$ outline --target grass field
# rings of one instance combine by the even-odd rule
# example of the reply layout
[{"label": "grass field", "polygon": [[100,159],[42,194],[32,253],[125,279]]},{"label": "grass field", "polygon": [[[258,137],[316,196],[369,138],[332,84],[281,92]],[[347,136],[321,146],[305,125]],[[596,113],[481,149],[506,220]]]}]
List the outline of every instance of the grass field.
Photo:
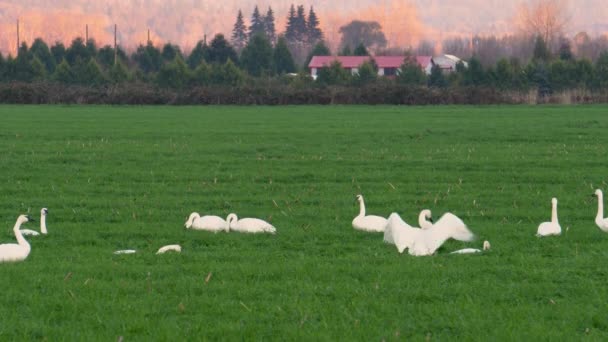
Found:
[{"label": "grass field", "polygon": [[[608,237],[593,222],[597,207],[592,190],[607,187],[608,107],[154,107],[0,106],[0,242],[13,242],[12,227],[19,213],[30,213],[38,219],[40,208],[49,207],[48,236],[29,239],[33,249],[26,262],[0,265],[0,341],[23,340],[146,340],[416,340],[608,340]],[[447,210],[461,217],[479,237],[474,243],[448,242],[435,256],[414,258],[383,243],[381,235],[353,231],[350,220],[359,212],[353,195],[364,193],[369,214],[387,215],[397,210],[407,222],[415,223],[420,209],[431,208],[436,217]],[[185,230],[183,224],[191,211],[224,216],[233,211],[241,216],[268,219],[277,227],[277,235],[215,234]],[[559,197],[559,215],[564,234],[558,238],[536,239],[537,224],[550,219],[551,197]],[[493,244],[491,252],[472,256],[448,255],[454,249],[480,246],[486,238]],[[154,255],[159,246],[178,243],[184,248],[181,254]],[[113,250],[135,248],[139,254],[115,256]]]}]

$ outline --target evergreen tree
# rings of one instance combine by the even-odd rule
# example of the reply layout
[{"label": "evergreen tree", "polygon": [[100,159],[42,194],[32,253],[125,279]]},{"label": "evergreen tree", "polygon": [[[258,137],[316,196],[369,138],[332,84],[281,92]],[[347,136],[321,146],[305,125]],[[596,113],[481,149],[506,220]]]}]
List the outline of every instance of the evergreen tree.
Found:
[{"label": "evergreen tree", "polygon": [[349,83],[351,76],[349,72],[344,69],[339,61],[333,61],[329,67],[321,68],[318,73],[317,82],[322,85],[343,85]]},{"label": "evergreen tree", "polygon": [[163,64],[163,59],[160,50],[153,46],[151,42],[148,42],[146,46],[140,45],[132,56],[132,59],[144,73],[158,72]]},{"label": "evergreen tree", "polygon": [[88,62],[92,56],[90,50],[86,47],[83,39],[79,37],[72,41],[72,43],[66,51],[65,60],[72,66],[76,65],[80,61],[84,63]]},{"label": "evergreen tree", "polygon": [[6,81],[6,64],[7,64],[1,52],[0,53],[0,82],[5,81]]},{"label": "evergreen tree", "polygon": [[109,78],[112,83],[117,84],[123,83],[129,80],[130,77],[128,71],[122,62],[123,61],[118,61],[117,63],[113,64],[108,73]]},{"label": "evergreen tree", "polygon": [[91,58],[89,61],[78,66],[79,71],[77,74],[77,78],[79,83],[89,85],[98,86],[106,83],[106,79],[95,59]]},{"label": "evergreen tree", "polygon": [[314,46],[318,42],[323,40],[323,33],[319,26],[319,21],[317,16],[312,6],[311,6],[308,17],[307,30],[307,37],[309,46]]},{"label": "evergreen tree", "polygon": [[199,41],[188,57],[187,62],[188,66],[192,69],[197,68],[200,64],[209,59],[209,48],[205,41]]},{"label": "evergreen tree", "polygon": [[14,69],[13,79],[18,81],[27,82],[31,82],[34,78],[34,71],[32,67],[30,55],[26,43],[22,43],[19,50],[20,52],[18,56],[14,62]]},{"label": "evergreen tree", "polygon": [[273,59],[273,50],[270,43],[263,34],[259,33],[252,38],[248,44],[243,50],[241,56],[241,64],[250,75],[258,77],[266,73],[270,73],[272,69]]},{"label": "evergreen tree", "polygon": [[315,44],[313,48],[307,57],[304,64],[304,69],[307,69],[314,55],[315,56],[331,56],[331,52],[328,47],[327,47],[323,41],[319,41],[319,42]]},{"label": "evergreen tree", "polygon": [[399,70],[397,77],[397,82],[408,85],[427,85],[427,77],[425,73],[414,57],[408,54],[404,59],[404,61]]},{"label": "evergreen tree", "polygon": [[164,61],[167,62],[173,61],[179,56],[183,61],[183,56],[179,47],[180,46],[169,44],[171,43],[166,43],[163,47],[161,54]]},{"label": "evergreen tree", "polygon": [[604,89],[608,89],[608,51],[604,51],[600,56],[596,62],[595,67],[595,83],[597,88]]},{"label": "evergreen tree", "polygon": [[34,56],[31,62],[29,63],[31,64],[30,68],[32,72],[32,80],[39,81],[43,80],[46,78],[47,72],[46,67],[42,62],[37,56]]},{"label": "evergreen tree", "polygon": [[361,42],[355,49],[353,52],[353,55],[356,56],[369,56],[369,53],[366,48]]},{"label": "evergreen tree", "polygon": [[561,43],[560,42],[559,53],[559,58],[562,60],[566,61],[570,61],[574,60],[574,57],[572,52],[570,43],[567,39],[563,39]]},{"label": "evergreen tree", "polygon": [[308,32],[307,25],[308,27],[305,11],[304,5],[299,5],[297,8],[296,16],[294,24],[295,24],[296,40],[297,44],[304,44],[307,40]]},{"label": "evergreen tree", "polygon": [[[98,50],[96,59],[100,65],[106,68],[109,68],[113,66],[115,62],[114,63],[115,56],[114,49],[111,45],[106,45]],[[117,52],[118,62],[127,63],[128,59],[126,53],[118,45]]]},{"label": "evergreen tree", "polygon": [[209,50],[209,58],[206,62],[213,63],[225,64],[228,60],[232,60],[234,65],[234,63],[238,62],[237,54],[233,47],[227,41],[222,34],[217,34],[211,42]]},{"label": "evergreen tree", "polygon": [[358,69],[358,73],[353,77],[353,84],[360,86],[365,85],[375,81],[377,78],[377,73],[376,69],[373,64],[369,61],[365,61],[360,65]]},{"label": "evergreen tree", "polygon": [[53,56],[56,65],[60,63],[65,59],[66,55],[66,49],[62,42],[56,42],[50,49],[51,53]]},{"label": "evergreen tree", "polygon": [[464,78],[463,81],[465,85],[472,86],[479,86],[483,84],[486,80],[486,76],[484,72],[483,67],[480,61],[476,57],[472,57],[468,64],[468,68],[465,69],[463,74]]},{"label": "evergreen tree", "polygon": [[237,67],[231,59],[229,59],[222,65],[213,65],[211,73],[211,82],[214,84],[229,86],[239,86],[244,82],[245,78],[242,71]]},{"label": "evergreen tree", "polygon": [[294,6],[293,3],[290,7],[285,33],[285,37],[288,43],[291,44],[295,44],[296,42],[297,35],[296,34],[296,11]]},{"label": "evergreen tree", "polygon": [[431,69],[431,73],[428,79],[428,86],[430,87],[439,88],[443,88],[447,87],[447,82],[439,65],[434,65]]},{"label": "evergreen tree", "polygon": [[54,70],[56,63],[52,54],[48,46],[41,38],[37,38],[31,46],[30,51],[33,57],[37,57],[42,63],[45,67],[46,73],[50,73]]},{"label": "evergreen tree", "polygon": [[266,36],[273,46],[276,42],[277,37],[276,36],[275,20],[274,13],[271,7],[269,7],[266,15],[264,18],[264,24],[265,32]]},{"label": "evergreen tree", "polygon": [[168,88],[178,89],[182,89],[186,87],[190,82],[190,73],[188,68],[186,64],[183,60],[181,56],[176,55],[175,59],[171,62],[164,64],[159,71],[156,78],[156,81],[159,87]]},{"label": "evergreen tree", "polygon": [[288,48],[286,40],[284,36],[279,36],[274,52],[274,57],[273,55],[275,69],[278,74],[291,73],[296,71],[295,63],[291,54]]},{"label": "evergreen tree", "polygon": [[192,80],[192,84],[195,86],[207,86],[211,84],[212,74],[212,70],[211,66],[206,63],[203,60],[196,68],[193,73]]},{"label": "evergreen tree", "polygon": [[90,38],[89,40],[85,42],[86,50],[87,48],[89,58],[96,58],[98,50],[97,47],[97,45],[94,39]]},{"label": "evergreen tree", "polygon": [[514,76],[513,69],[511,63],[507,59],[503,58],[497,62],[495,74],[496,76],[496,85],[498,89],[504,90],[511,89],[513,85],[513,80]]},{"label": "evergreen tree", "polygon": [[17,59],[21,58],[22,59],[26,61],[29,61],[31,58],[30,52],[28,46],[26,42],[22,42],[18,50]]},{"label": "evergreen tree", "polygon": [[252,15],[251,24],[249,28],[249,40],[253,39],[256,35],[264,35],[265,33],[265,22],[259,11],[257,4],[255,7]]},{"label": "evergreen tree", "polygon": [[[247,35],[246,28],[243,17],[242,11],[239,8],[236,21],[233,28],[232,34],[231,41],[236,50],[239,52],[243,49],[246,44],[247,40]],[[194,67],[200,63],[200,61],[194,65],[189,63],[191,67]]]},{"label": "evergreen tree", "polygon": [[535,62],[529,64],[529,72],[531,79],[532,84],[536,86],[538,90],[538,97],[544,97],[550,95],[552,92],[549,76],[549,72],[546,67],[544,63],[533,63]]},{"label": "evergreen tree", "polygon": [[51,79],[65,84],[71,84],[76,82],[76,76],[68,62],[65,59],[59,63],[55,69],[54,73],[52,74]]},{"label": "evergreen tree", "polygon": [[342,56],[352,56],[353,54],[353,52],[351,50],[349,45],[345,45],[342,50],[340,54]]}]

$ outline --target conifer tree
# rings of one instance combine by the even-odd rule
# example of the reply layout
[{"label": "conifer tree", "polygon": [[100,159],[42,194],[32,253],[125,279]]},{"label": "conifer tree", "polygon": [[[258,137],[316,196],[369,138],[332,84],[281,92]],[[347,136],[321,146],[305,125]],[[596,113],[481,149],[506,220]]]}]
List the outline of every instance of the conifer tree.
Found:
[{"label": "conifer tree", "polygon": [[323,33],[319,27],[319,21],[317,16],[312,6],[311,6],[308,17],[307,32],[307,38],[309,46],[314,46],[318,42],[323,40]]},{"label": "conifer tree", "polygon": [[275,69],[278,74],[291,73],[296,72],[295,63],[291,54],[288,48],[286,40],[284,36],[279,36],[274,52],[273,58],[274,60]]},{"label": "conifer tree", "polygon": [[[247,39],[247,29],[244,22],[242,11],[239,9],[234,27],[232,32],[231,41],[235,49],[239,52],[245,47]],[[196,66],[190,65],[192,68]]]},{"label": "conifer tree", "polygon": [[293,45],[296,41],[296,11],[294,6],[293,3],[290,7],[285,33],[285,37],[288,43]]},{"label": "conifer tree", "polygon": [[271,7],[269,7],[266,15],[264,18],[264,24],[265,32],[266,36],[273,46],[276,42],[276,35],[275,20],[274,13]]},{"label": "conifer tree", "polygon": [[260,34],[265,35],[265,22],[259,11],[258,6],[256,5],[253,12],[251,22],[251,24],[249,28],[249,39],[251,39],[257,35]]}]

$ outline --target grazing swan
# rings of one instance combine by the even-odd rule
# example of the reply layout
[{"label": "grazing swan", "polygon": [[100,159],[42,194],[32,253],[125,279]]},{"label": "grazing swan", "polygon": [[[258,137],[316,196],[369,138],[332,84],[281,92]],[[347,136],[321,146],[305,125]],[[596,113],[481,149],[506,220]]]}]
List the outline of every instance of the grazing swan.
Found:
[{"label": "grazing swan", "polygon": [[158,250],[156,254],[162,254],[168,251],[174,251],[180,253],[181,251],[181,246],[179,245],[168,245],[163,247],[162,247]]},{"label": "grazing swan", "polygon": [[387,224],[387,219],[379,216],[371,215],[366,216],[365,206],[363,197],[360,193],[356,198],[360,205],[360,211],[359,215],[354,218],[352,222],[352,225],[354,229],[370,232],[384,232]]},{"label": "grazing swan", "polygon": [[17,220],[13,229],[16,238],[18,243],[16,244],[0,244],[0,262],[7,262],[22,261],[26,259],[30,252],[31,248],[28,242],[24,238],[19,228],[22,224],[32,220],[28,216],[24,215],[20,215]]},{"label": "grazing swan", "polygon": [[603,206],[603,194],[601,190],[597,189],[595,192],[595,196],[597,196],[598,200],[598,212],[596,216],[595,221],[596,225],[604,232],[608,232],[608,219],[607,219],[603,217],[604,213]]},{"label": "grazing swan", "polygon": [[217,216],[207,215],[201,217],[197,212],[193,212],[189,217],[185,224],[186,229],[203,230],[217,232],[226,230],[227,224],[226,220],[222,218]]},{"label": "grazing swan", "polygon": [[227,216],[226,222],[226,231],[232,230],[237,232],[252,233],[262,233],[266,232],[274,234],[276,233],[276,228],[269,223],[263,220],[255,218],[243,218],[239,220],[236,214],[232,213]]},{"label": "grazing swan", "polygon": [[552,208],[551,221],[542,223],[539,225],[536,236],[539,237],[555,235],[561,235],[561,226],[559,225],[557,211],[557,205],[558,201],[556,198],[552,198]]},{"label": "grazing swan", "polygon": [[132,254],[136,253],[136,250],[129,249],[127,250],[119,250],[114,252],[113,254],[119,255],[122,254]]},{"label": "grazing swan", "polygon": [[22,229],[21,232],[24,236],[39,236],[41,232],[41,234],[46,235],[47,233],[46,220],[46,216],[48,213],[48,209],[46,208],[42,208],[41,210],[40,229],[40,233],[36,231],[29,229]]},{"label": "grazing swan", "polygon": [[395,243],[399,252],[403,253],[404,249],[408,249],[409,254],[415,256],[425,256],[434,254],[437,249],[446,241],[451,238],[462,241],[470,241],[474,239],[474,234],[465,226],[442,227],[433,225],[433,227],[426,229],[414,228],[403,221],[397,213],[392,213],[388,220],[387,229],[392,229]]},{"label": "grazing swan", "polygon": [[472,248],[468,248],[455,251],[450,253],[451,254],[470,254],[479,253],[483,251],[487,251],[490,250],[491,246],[489,242],[490,241],[485,240],[483,244],[483,249],[481,250]]}]

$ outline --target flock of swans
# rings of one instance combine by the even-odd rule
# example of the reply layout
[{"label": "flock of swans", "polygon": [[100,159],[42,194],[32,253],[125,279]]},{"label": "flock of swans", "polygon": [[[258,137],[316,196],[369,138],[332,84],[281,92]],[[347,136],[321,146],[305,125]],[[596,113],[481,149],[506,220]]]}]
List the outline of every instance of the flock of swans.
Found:
[{"label": "flock of swans", "polygon": [[[352,221],[353,229],[369,232],[384,232],[384,242],[395,245],[400,254],[407,249],[409,254],[415,256],[425,256],[432,255],[449,239],[467,242],[474,240],[475,236],[461,219],[451,213],[445,213],[437,222],[433,222],[431,210],[426,209],[421,211],[418,220],[419,227],[414,227],[405,222],[397,213],[393,213],[387,218],[374,215],[366,215],[365,203],[362,195],[357,195],[356,198],[360,205],[360,213]],[[538,227],[536,237],[552,236],[561,234],[557,211],[558,199],[552,198],[552,208],[551,221],[541,223]],[[596,225],[603,231],[608,233],[608,219],[604,218],[603,201],[603,193],[599,188],[594,195],[598,200],[598,210],[595,220]],[[479,253],[490,249],[490,241],[484,241],[482,249],[468,248],[451,252],[455,254],[464,254]]]},{"label": "flock of swans", "polygon": [[[449,239],[468,242],[474,240],[475,236],[461,219],[451,213],[446,213],[434,223],[431,210],[425,209],[420,212],[418,220],[419,227],[414,227],[405,222],[397,213],[393,213],[387,218],[374,215],[367,215],[363,196],[358,194],[356,198],[360,206],[360,212],[352,221],[352,228],[367,232],[382,232],[385,243],[395,245],[399,253],[403,253],[407,249],[409,254],[413,256],[424,256],[433,255]],[[267,233],[276,234],[276,228],[266,221],[255,218],[239,218],[233,213],[229,214],[225,220],[219,216],[209,215],[202,216],[194,211],[188,218],[185,224],[185,229],[201,230],[213,232]],[[31,246],[23,236],[37,236],[47,234],[46,217],[49,212],[47,208],[42,208],[40,214],[40,232],[28,229],[20,229],[23,224],[35,221],[27,215],[19,215],[13,229],[17,243],[0,244],[0,262],[13,262],[26,260],[31,250]],[[561,234],[561,227],[558,220],[557,207],[558,202],[557,198],[552,198],[552,208],[551,221],[541,223],[538,227],[536,236],[541,237]],[[603,231],[608,233],[608,218],[604,218],[603,193],[599,188],[594,194],[598,201],[598,209],[595,221],[596,225]],[[482,250],[473,248],[460,249],[451,253],[455,254],[462,254],[479,253],[490,249],[490,241],[484,241]],[[181,252],[181,245],[167,245],[159,249],[156,254],[162,254],[169,251]],[[118,250],[113,254],[134,254],[136,250]]]}]

